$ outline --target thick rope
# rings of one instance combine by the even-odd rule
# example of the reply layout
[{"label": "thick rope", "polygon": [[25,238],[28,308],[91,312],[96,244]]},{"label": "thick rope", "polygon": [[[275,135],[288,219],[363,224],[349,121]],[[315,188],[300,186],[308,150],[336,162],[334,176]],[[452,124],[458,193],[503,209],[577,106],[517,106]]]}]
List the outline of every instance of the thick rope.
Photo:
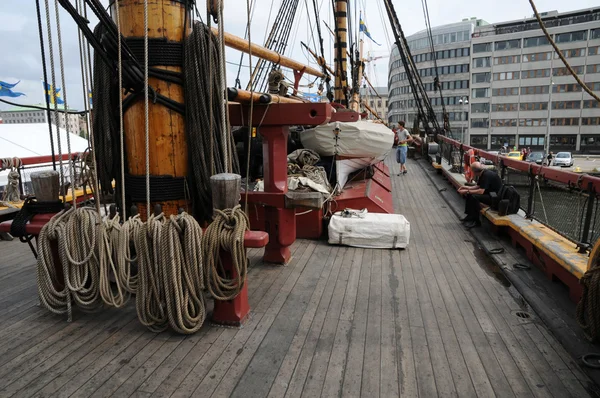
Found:
[{"label": "thick rope", "polygon": [[580,282],[583,286],[583,291],[581,299],[578,304],[576,310],[576,314],[577,322],[583,330],[584,334],[589,341],[594,342],[599,341],[600,335],[600,266],[597,260],[595,264],[588,270],[581,279]]},{"label": "thick rope", "polygon": [[[0,203],[8,205],[9,202],[20,202],[21,200],[19,186],[20,175],[18,169],[23,164],[19,158],[4,158],[0,160],[0,170],[10,169],[10,170],[7,176],[7,184]],[[12,206],[6,206],[9,207],[14,207]]]},{"label": "thick rope", "polygon": [[[220,210],[215,210],[215,216],[213,221],[206,230],[202,245],[202,249],[204,257],[205,277],[207,287],[213,298],[222,301],[230,300],[236,297],[244,286],[246,280],[248,261],[244,244],[244,234],[249,228],[248,218],[239,205],[232,209]],[[227,277],[221,259],[221,250],[230,253],[234,275],[230,278]]]}]

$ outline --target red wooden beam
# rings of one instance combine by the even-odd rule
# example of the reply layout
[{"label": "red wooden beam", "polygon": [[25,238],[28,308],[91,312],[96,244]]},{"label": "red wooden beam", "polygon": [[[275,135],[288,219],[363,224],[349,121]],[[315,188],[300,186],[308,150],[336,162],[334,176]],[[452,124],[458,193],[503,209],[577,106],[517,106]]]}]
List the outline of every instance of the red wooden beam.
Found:
[{"label": "red wooden beam", "polygon": [[[53,155],[47,155],[43,156],[28,157],[20,158],[22,165],[35,165],[47,163],[52,163]],[[53,156],[56,161],[59,161],[59,158],[62,158],[63,161],[72,159],[78,157],[80,154],[76,152],[71,154],[64,154],[61,156],[57,155]],[[0,168],[5,168],[4,164],[0,164]],[[2,163],[2,161],[0,158],[0,163]]]}]

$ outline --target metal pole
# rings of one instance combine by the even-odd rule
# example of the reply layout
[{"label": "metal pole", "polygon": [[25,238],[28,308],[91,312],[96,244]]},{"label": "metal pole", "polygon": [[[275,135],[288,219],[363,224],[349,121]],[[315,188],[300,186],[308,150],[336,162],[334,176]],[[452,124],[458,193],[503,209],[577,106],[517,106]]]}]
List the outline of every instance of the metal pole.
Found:
[{"label": "metal pole", "polygon": [[551,118],[552,100],[552,96],[554,83],[552,78],[551,77],[551,82],[549,90],[549,95],[548,114],[547,121],[546,142],[546,154],[550,154],[550,130]]},{"label": "metal pole", "polygon": [[[592,181],[588,185],[588,195],[587,210],[583,228],[581,242],[589,245],[589,234],[590,226],[594,208],[595,197],[596,195]],[[581,247],[584,251],[585,253],[585,248]]]}]

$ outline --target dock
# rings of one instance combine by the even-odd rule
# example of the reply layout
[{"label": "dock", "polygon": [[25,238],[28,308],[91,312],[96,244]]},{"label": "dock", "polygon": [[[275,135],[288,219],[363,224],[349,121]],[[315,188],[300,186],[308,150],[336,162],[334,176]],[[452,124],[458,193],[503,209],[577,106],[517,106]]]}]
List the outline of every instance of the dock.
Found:
[{"label": "dock", "polygon": [[482,256],[471,233],[465,230],[417,161],[408,160],[408,174],[397,176],[398,166],[388,158],[392,176],[395,209],[411,222],[410,244],[406,250],[372,250],[329,245],[326,241],[299,240],[292,246],[293,258],[287,266],[262,264],[262,252],[251,248],[248,284],[252,315],[242,329],[213,326],[208,321],[198,334],[183,337],[167,331],[156,335],[138,323],[134,302],[119,310],[109,309],[92,315],[75,311],[72,323],[37,306],[36,262],[27,245],[18,241],[0,242],[0,397],[37,397],[291,397],[298,396],[431,397],[442,396],[495,397],[588,397],[593,385],[574,360],[486,256]]}]

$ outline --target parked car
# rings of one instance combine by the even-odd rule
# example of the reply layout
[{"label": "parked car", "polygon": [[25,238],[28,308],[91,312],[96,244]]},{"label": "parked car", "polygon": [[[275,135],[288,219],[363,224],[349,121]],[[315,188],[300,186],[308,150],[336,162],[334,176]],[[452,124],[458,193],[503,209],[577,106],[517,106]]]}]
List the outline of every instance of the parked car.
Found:
[{"label": "parked car", "polygon": [[558,153],[557,153],[553,160],[553,166],[569,167],[573,166],[574,163],[573,158],[570,152],[560,152]]},{"label": "parked car", "polygon": [[542,164],[543,161],[545,157],[545,153],[543,152],[532,152],[527,156],[526,161],[529,162],[530,162],[538,164]]},{"label": "parked car", "polygon": [[519,160],[523,160],[523,154],[520,152],[516,151],[512,151],[505,155],[512,159]]}]

